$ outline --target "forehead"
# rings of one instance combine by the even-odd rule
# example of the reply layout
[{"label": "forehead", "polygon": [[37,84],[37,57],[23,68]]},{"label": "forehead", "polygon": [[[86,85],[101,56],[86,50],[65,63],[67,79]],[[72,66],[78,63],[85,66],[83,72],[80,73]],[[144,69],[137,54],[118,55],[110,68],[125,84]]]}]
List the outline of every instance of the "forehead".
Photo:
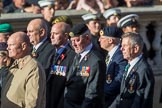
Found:
[{"label": "forehead", "polygon": [[111,19],[118,18],[120,17],[117,15],[112,15],[107,19]]},{"label": "forehead", "polygon": [[49,5],[42,8],[45,10],[54,9],[54,5]]},{"label": "forehead", "polygon": [[100,38],[104,39],[108,39],[108,37],[106,36],[100,36]]},{"label": "forehead", "polygon": [[17,43],[15,36],[11,36],[11,38],[10,36],[7,42],[8,44],[13,43]]},{"label": "forehead", "polygon": [[71,37],[71,40],[77,40],[81,38],[80,36],[74,36],[76,37]]},{"label": "forehead", "polygon": [[87,23],[89,24],[94,23],[99,23],[99,20],[97,19],[93,20],[91,20]]},{"label": "forehead", "polygon": [[124,37],[123,39],[122,37],[122,44],[129,44],[130,40],[129,42],[130,39],[128,37]]}]

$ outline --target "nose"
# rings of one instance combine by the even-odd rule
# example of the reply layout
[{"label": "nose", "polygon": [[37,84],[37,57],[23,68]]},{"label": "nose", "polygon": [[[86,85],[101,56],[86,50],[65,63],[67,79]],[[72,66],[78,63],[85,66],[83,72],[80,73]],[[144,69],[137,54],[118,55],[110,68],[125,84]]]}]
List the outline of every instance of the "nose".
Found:
[{"label": "nose", "polygon": [[8,44],[7,50],[9,50],[10,49]]},{"label": "nose", "polygon": [[27,32],[27,36],[30,36],[30,34],[31,33]]},{"label": "nose", "polygon": [[54,38],[54,34],[52,32],[50,38],[53,39]]},{"label": "nose", "polygon": [[123,51],[123,47],[121,47],[120,50]]}]

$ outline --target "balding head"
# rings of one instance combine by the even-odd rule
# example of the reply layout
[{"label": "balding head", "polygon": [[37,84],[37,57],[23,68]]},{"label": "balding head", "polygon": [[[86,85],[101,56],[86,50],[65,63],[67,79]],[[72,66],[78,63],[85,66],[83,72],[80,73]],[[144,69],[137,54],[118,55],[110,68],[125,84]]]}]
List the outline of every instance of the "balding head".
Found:
[{"label": "balding head", "polygon": [[57,23],[52,26],[51,33],[51,41],[52,45],[53,45],[57,48],[59,48],[67,43],[68,39],[68,35],[70,31],[70,25],[63,22],[58,22],[60,23]]},{"label": "balding head", "polygon": [[30,21],[27,27],[27,35],[29,36],[30,42],[31,44],[36,45],[42,41],[43,39],[47,37],[47,33],[48,29],[46,22],[42,19],[34,19]]},{"label": "balding head", "polygon": [[9,57],[11,57],[15,59],[18,59],[23,57],[29,54],[30,50],[30,42],[28,37],[26,33],[22,32],[18,32],[14,33],[9,37],[8,42],[8,46],[7,50],[9,51]]}]

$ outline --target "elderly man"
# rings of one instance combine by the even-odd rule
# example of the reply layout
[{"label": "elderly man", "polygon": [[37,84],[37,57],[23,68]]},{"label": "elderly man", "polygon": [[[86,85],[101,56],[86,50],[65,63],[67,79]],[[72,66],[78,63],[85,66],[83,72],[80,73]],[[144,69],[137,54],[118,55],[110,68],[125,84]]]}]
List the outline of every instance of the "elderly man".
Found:
[{"label": "elderly man", "polygon": [[51,44],[47,38],[47,29],[48,31],[47,25],[44,20],[40,19],[34,19],[30,21],[27,27],[27,35],[29,36],[30,42],[33,46],[32,56],[42,64],[45,70],[46,74],[47,77],[49,73],[50,68],[51,70],[50,64],[51,66],[51,60],[49,58],[50,55],[53,54],[54,54],[55,50],[53,46]]},{"label": "elderly man", "polygon": [[51,57],[52,60],[53,58],[51,66],[52,68],[51,72],[47,80],[47,108],[63,108],[64,88],[65,88],[66,76],[73,61],[73,59],[75,55],[75,53],[71,47],[70,43],[69,45],[69,39],[68,41],[70,29],[70,25],[65,23],[66,22],[58,22],[52,26],[51,33],[51,42],[54,48],[55,46],[56,50],[56,53],[54,57]]},{"label": "elderly man", "polygon": [[152,108],[153,102],[154,83],[154,77],[153,72],[150,65],[149,65],[144,57],[142,52],[143,46],[143,40],[139,34],[135,33],[127,33],[122,36],[122,45],[121,49],[123,54],[124,59],[127,59],[128,61],[128,65],[126,66],[124,75],[122,80],[121,85],[120,93],[112,104],[109,108]]},{"label": "elderly man", "polygon": [[105,61],[107,65],[105,85],[104,89],[105,95],[105,108],[106,108],[111,105],[114,100],[119,93],[120,91],[120,86],[124,71],[124,69],[127,64],[127,60],[124,59],[122,53],[120,49],[121,48],[120,41],[122,33],[122,30],[116,27],[106,27],[101,30],[100,32],[100,36],[99,40],[100,42],[101,48],[105,49],[108,53]]},{"label": "elderly man", "polygon": [[5,85],[2,90],[1,108],[44,108],[45,106],[45,100],[46,86],[46,82],[44,70],[41,65],[30,56],[30,42],[28,36],[23,32],[16,32],[9,37],[7,51],[8,49],[9,54],[9,58],[10,57],[16,60],[14,62],[12,65],[9,69],[9,73],[6,79],[7,79]]},{"label": "elderly man", "polygon": [[103,98],[104,94],[103,90],[104,86],[104,79],[105,75],[106,67],[104,60],[101,58],[100,53],[98,53],[95,49],[94,45],[91,42],[91,36],[86,25],[84,24],[79,24],[73,27],[73,28],[69,34],[71,37],[72,46],[77,54],[76,55],[74,58],[74,60],[70,69],[67,76],[67,81],[65,89],[65,93],[64,108],[103,108]]}]

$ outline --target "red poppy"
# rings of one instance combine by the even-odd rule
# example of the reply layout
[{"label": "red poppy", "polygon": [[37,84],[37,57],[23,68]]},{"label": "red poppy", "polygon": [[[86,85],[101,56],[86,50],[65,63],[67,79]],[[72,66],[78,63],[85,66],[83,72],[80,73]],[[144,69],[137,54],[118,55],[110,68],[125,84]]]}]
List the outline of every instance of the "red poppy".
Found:
[{"label": "red poppy", "polygon": [[62,61],[65,57],[65,55],[63,54],[61,54],[61,59]]}]

